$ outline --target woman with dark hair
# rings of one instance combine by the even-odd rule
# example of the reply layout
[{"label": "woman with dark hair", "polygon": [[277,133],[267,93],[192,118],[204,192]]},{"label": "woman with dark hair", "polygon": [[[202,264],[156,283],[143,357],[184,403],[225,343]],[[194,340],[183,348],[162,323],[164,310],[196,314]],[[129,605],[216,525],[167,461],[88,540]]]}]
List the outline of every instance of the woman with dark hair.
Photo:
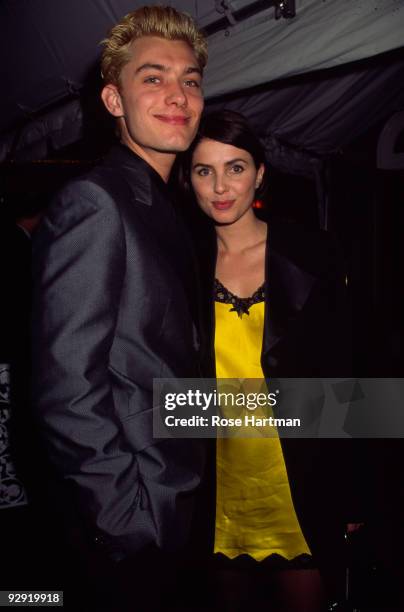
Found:
[{"label": "woman with dark hair", "polygon": [[[215,234],[214,240],[203,239],[200,253],[205,303],[205,375],[219,378],[330,377],[349,375],[343,306],[344,280],[337,268],[335,252],[325,233],[265,222],[254,213],[253,202],[264,194],[268,176],[263,148],[243,116],[224,109],[205,117],[181,170],[183,190],[192,190],[200,208],[210,220]],[[344,478],[339,452],[334,440],[280,439],[276,437],[255,439],[218,438],[216,445],[216,514],[214,540],[218,609],[236,611],[247,609],[296,612],[316,612],[324,608],[324,585],[318,569],[322,568],[324,576],[337,583],[344,543],[344,499],[337,495]]]}]

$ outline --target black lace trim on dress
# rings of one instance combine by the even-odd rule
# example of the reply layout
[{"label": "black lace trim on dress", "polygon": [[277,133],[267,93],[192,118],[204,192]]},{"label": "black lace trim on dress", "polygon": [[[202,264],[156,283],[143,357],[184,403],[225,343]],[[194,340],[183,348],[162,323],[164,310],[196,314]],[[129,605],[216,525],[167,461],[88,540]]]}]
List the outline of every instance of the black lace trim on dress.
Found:
[{"label": "black lace trim on dress", "polygon": [[244,314],[249,315],[249,308],[254,304],[262,302],[265,300],[265,294],[264,283],[249,297],[245,298],[241,298],[232,293],[217,279],[215,279],[214,286],[214,297],[215,301],[225,303],[232,304],[232,307],[229,312],[235,311],[241,319]]}]

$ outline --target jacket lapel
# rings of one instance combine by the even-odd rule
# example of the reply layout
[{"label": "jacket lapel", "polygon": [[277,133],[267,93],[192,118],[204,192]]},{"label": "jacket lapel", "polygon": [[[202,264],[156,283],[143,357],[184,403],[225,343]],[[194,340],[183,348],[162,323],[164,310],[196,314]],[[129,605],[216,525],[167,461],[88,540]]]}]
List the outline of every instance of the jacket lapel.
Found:
[{"label": "jacket lapel", "polygon": [[113,147],[104,161],[103,168],[107,170],[112,170],[110,178],[121,192],[120,200],[134,206],[136,210],[136,216],[141,218],[146,227],[148,227],[156,245],[164,245],[164,251],[179,275],[183,267],[183,259],[180,246],[184,244],[183,228],[178,224],[175,211],[171,199],[169,189],[157,172],[152,168],[141,158],[124,145],[119,144]]},{"label": "jacket lapel", "polygon": [[[169,189],[157,172],[152,168],[141,158],[124,145],[118,144],[111,149],[98,171],[98,182],[108,190],[113,192],[116,201],[127,208],[133,208],[136,219],[140,219],[157,252],[161,251],[164,255],[164,265],[169,266],[172,272],[172,283],[176,279],[180,281],[182,288],[187,295],[187,299],[191,303],[196,300],[194,261],[191,252],[192,248],[186,231],[174,208]],[[175,285],[172,290],[178,290]]]},{"label": "jacket lapel", "polygon": [[[284,231],[275,224],[270,223],[268,231],[265,290],[266,304],[263,349],[263,359],[285,335],[303,308],[317,279],[302,267],[296,255],[296,248],[293,253],[287,251],[290,238],[286,236]],[[277,366],[275,357],[271,355],[267,361],[272,368]]]}]

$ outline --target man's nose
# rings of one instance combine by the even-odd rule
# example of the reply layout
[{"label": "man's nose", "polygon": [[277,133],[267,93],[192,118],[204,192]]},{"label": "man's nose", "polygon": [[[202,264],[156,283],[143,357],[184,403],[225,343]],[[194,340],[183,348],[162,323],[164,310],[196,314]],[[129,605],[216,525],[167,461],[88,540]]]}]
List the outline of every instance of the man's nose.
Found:
[{"label": "man's nose", "polygon": [[184,84],[181,82],[176,80],[169,84],[166,99],[167,104],[175,104],[178,106],[187,106],[187,98]]}]

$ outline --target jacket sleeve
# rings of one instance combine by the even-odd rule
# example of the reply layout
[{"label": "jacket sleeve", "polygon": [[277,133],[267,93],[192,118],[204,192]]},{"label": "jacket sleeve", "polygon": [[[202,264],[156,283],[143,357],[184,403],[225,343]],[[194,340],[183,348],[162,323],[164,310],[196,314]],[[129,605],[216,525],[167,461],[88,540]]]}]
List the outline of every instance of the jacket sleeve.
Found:
[{"label": "jacket sleeve", "polygon": [[125,237],[119,211],[109,195],[103,189],[88,181],[79,181],[67,187],[52,206],[35,239],[33,262],[34,287],[33,308],[33,402],[50,457],[60,476],[73,484],[80,510],[90,526],[95,538],[112,557],[120,558],[121,542],[125,540],[127,548],[140,548],[142,544],[136,532],[136,509],[140,493],[136,458],[125,445],[114,406],[109,370],[109,355],[113,343],[125,270]]}]

